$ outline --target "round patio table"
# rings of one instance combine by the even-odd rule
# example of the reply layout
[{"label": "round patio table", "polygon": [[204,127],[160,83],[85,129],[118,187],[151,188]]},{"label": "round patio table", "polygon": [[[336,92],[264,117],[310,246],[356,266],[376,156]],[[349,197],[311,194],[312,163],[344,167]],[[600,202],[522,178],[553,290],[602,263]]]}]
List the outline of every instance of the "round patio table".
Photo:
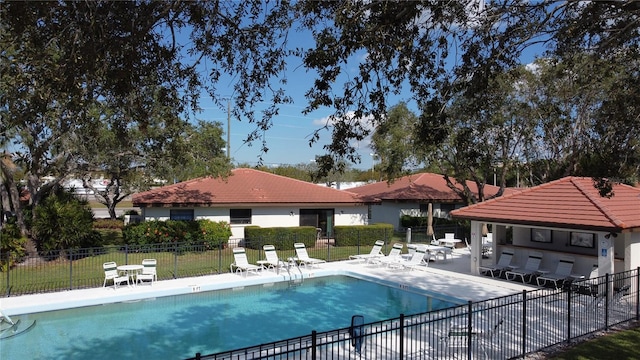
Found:
[{"label": "round patio table", "polygon": [[123,265],[117,266],[117,270],[126,272],[129,279],[134,279],[134,286],[138,285],[137,284],[137,274],[143,269],[143,265],[132,264],[130,265]]}]

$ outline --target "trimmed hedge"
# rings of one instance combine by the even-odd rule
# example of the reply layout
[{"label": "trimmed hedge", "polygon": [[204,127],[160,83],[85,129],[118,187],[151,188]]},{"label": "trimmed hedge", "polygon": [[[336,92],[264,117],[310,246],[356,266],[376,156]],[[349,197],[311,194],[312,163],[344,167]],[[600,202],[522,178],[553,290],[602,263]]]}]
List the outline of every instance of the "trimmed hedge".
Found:
[{"label": "trimmed hedge", "polygon": [[294,248],[294,243],[300,242],[305,244],[305,247],[311,248],[315,247],[317,237],[316,228],[308,226],[294,227],[276,227],[262,228],[258,226],[248,226],[244,228],[245,238],[244,247],[252,249],[262,250],[264,244],[269,244],[274,245],[279,250],[289,250]]},{"label": "trimmed hedge", "polygon": [[378,223],[379,224],[351,226],[334,226],[335,240],[335,246],[341,246],[374,245],[375,241],[380,240],[385,240],[386,243],[392,237],[394,229],[393,225],[390,224]]}]

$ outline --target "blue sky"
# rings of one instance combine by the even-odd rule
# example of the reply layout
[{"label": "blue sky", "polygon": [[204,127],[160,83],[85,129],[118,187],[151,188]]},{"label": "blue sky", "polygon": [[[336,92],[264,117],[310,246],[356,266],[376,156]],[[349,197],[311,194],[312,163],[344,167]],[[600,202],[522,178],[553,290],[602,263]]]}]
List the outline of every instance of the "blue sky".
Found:
[{"label": "blue sky", "polygon": [[[322,130],[320,140],[310,147],[309,141],[313,132],[323,127],[333,110],[328,108],[317,110],[310,114],[304,115],[302,111],[308,103],[304,95],[313,83],[314,77],[306,72],[299,64],[290,64],[287,76],[289,81],[287,90],[294,100],[293,104],[281,105],[279,115],[274,118],[272,128],[264,134],[269,150],[266,154],[262,154],[263,164],[267,166],[287,165],[294,165],[304,163],[311,163],[316,156],[326,154],[322,146],[331,142],[331,130]],[[257,165],[261,147],[261,142],[256,142],[251,146],[244,143],[246,136],[255,128],[255,124],[251,124],[245,119],[232,118],[230,135],[231,151],[231,156],[235,164],[244,163],[251,165]],[[209,121],[217,121],[223,124],[226,142],[227,116],[227,110],[218,108],[211,100],[207,93],[203,93],[201,100],[202,113],[192,115],[194,118]],[[355,144],[361,157],[361,164],[352,164],[352,167],[365,170],[371,168],[373,159],[369,141],[366,140]],[[408,99],[409,95],[390,97],[389,105],[395,105],[403,99]],[[270,104],[266,102],[254,109],[257,114]],[[335,89],[340,89],[342,85],[337,85]]]},{"label": "blue sky", "polygon": [[[297,58],[291,58],[286,75],[288,81],[287,92],[293,98],[294,104],[281,105],[279,115],[274,118],[272,128],[264,134],[269,151],[262,155],[264,165],[268,166],[287,165],[294,165],[304,163],[311,163],[315,157],[326,153],[322,147],[331,142],[331,129],[322,131],[320,140],[310,147],[309,140],[314,131],[323,127],[332,113],[332,109],[327,108],[317,110],[310,114],[304,115],[302,111],[308,103],[304,95],[313,83],[315,77],[307,72],[301,64],[301,60]],[[261,147],[261,141],[257,141],[251,146],[244,143],[246,136],[255,128],[255,124],[251,124],[245,119],[232,118],[230,131],[231,157],[235,164],[246,163],[253,166],[258,164]],[[227,108],[220,109],[211,100],[208,94],[203,91],[201,98],[200,105],[203,111],[197,114],[192,114],[192,118],[208,121],[222,122],[226,140],[227,118]],[[361,157],[361,164],[352,164],[352,167],[365,170],[371,168],[373,163],[372,151],[369,145],[369,140],[355,144]],[[289,36],[290,46],[307,47],[314,41],[308,33],[295,32]],[[403,99],[410,98],[408,94],[400,97],[390,97],[389,105],[395,105]],[[270,104],[266,103],[254,108],[256,115]],[[225,83],[221,82],[216,85],[220,94],[224,94]],[[355,73],[357,69],[357,61],[353,62],[353,70],[347,66],[346,71]],[[233,91],[232,87],[233,81],[230,77],[228,87],[230,95]],[[333,88],[340,92],[341,82]],[[366,56],[364,52],[357,56]]]},{"label": "blue sky", "polygon": [[[332,113],[332,109],[319,109],[308,115],[301,114],[308,101],[303,96],[313,83],[314,75],[308,74],[301,64],[301,59],[293,59],[289,64],[286,76],[288,80],[288,95],[293,97],[294,103],[281,106],[279,115],[274,118],[272,128],[264,134],[269,151],[262,155],[264,165],[271,166],[311,163],[315,156],[324,154],[323,146],[331,141],[331,130],[322,130],[320,140],[310,148],[309,140],[312,133],[323,126]],[[255,128],[255,124],[251,124],[245,119],[231,118],[230,140],[231,148],[230,154],[235,164],[244,163],[251,165],[257,165],[261,149],[261,141],[257,141],[251,146],[243,142],[246,136]],[[209,121],[217,121],[223,124],[226,141],[227,113],[226,109],[219,109],[211,100],[208,94],[203,92],[200,105],[203,110],[200,114],[193,114],[193,118]],[[361,157],[361,164],[352,164],[352,167],[365,170],[371,168],[374,160],[371,155],[372,151],[368,140],[355,144]],[[308,47],[313,41],[308,33],[294,33],[289,38],[291,46]],[[392,106],[404,101],[408,103],[410,109],[416,110],[415,102],[410,101],[411,94],[405,89],[399,96],[390,95],[388,99],[388,105]],[[523,64],[532,62],[541,49],[527,49],[522,57]],[[346,68],[346,72],[351,74],[343,74],[342,77],[356,74],[359,60],[355,57],[367,55],[363,52],[353,57],[353,65]],[[339,78],[338,84],[334,86],[335,91],[341,91],[342,83]],[[224,83],[218,83],[217,87],[223,95]],[[229,94],[232,93],[233,80],[229,79]],[[263,109],[258,106],[254,109],[257,115]],[[270,104],[263,103],[265,109]]]}]

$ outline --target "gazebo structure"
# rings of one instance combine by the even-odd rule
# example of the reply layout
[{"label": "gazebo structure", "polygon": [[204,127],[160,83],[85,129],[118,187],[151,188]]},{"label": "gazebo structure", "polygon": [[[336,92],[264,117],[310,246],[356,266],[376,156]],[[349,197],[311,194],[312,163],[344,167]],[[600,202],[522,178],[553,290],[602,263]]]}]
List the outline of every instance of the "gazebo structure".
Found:
[{"label": "gazebo structure", "polygon": [[516,251],[515,263],[523,264],[530,252],[540,252],[544,254],[541,268],[553,269],[561,257],[572,256],[575,260],[574,273],[587,275],[593,266],[597,264],[600,275],[633,269],[640,266],[640,188],[619,184],[613,186],[613,197],[602,197],[594,186],[594,179],[581,177],[567,177],[453,211],[450,216],[471,221],[471,274],[479,274],[482,260],[482,246],[473,246],[482,242],[482,224],[488,224],[493,234],[493,262],[506,246]]}]

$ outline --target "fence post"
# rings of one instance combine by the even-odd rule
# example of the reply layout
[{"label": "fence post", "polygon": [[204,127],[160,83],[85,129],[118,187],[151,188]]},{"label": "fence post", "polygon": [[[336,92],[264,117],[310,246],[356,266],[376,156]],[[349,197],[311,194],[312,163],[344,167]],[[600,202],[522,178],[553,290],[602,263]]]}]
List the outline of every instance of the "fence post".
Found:
[{"label": "fence post", "polygon": [[[330,250],[331,248],[329,240],[328,239],[326,243],[327,251],[327,262],[331,261],[331,252]],[[334,236],[334,243],[335,241],[335,234]]]},{"label": "fence post", "polygon": [[612,281],[609,273],[605,273],[605,285],[606,283],[605,292],[605,331],[609,331],[609,322],[610,292],[610,288],[611,286],[610,281]]},{"label": "fence post", "polygon": [[316,330],[312,330],[312,339],[311,347],[312,345],[311,354],[311,358],[312,360],[316,360],[316,354],[317,338],[317,334]]},{"label": "fence post", "polygon": [[571,331],[571,325],[572,301],[571,302],[572,296],[572,286],[570,285],[571,286],[567,286],[567,334],[567,343],[571,343],[572,338]]},{"label": "fence post", "polygon": [[399,348],[399,355],[400,355],[399,359],[404,359],[404,332],[405,320],[405,316],[402,312],[400,315],[400,319],[399,340],[400,341]]},{"label": "fence post", "polygon": [[523,293],[522,304],[523,302],[522,309],[522,345],[521,354],[523,358],[526,352],[527,327],[527,321],[526,323],[527,315],[527,306],[526,308],[527,300],[526,302],[527,295],[527,291],[523,289]]},{"label": "fence post", "polygon": [[128,263],[128,255],[129,251],[128,246],[129,245],[125,244],[125,265],[129,264]]},{"label": "fence post", "polygon": [[7,252],[6,260],[7,258],[6,265],[7,270],[6,273],[6,287],[5,296],[9,296],[10,292],[10,277],[11,265],[10,267],[11,261],[11,252]]},{"label": "fence post", "polygon": [[467,340],[466,338],[467,344],[467,359],[471,360],[472,358],[472,330],[473,332],[472,323],[472,301],[468,301],[467,316]]},{"label": "fence post", "polygon": [[173,276],[175,280],[178,276],[178,263],[177,265],[178,259],[178,253],[177,244],[174,244],[173,248],[174,252],[174,269]]},{"label": "fence post", "polygon": [[636,275],[636,284],[635,288],[636,294],[636,298],[635,305],[636,303],[635,319],[636,321],[640,320],[640,267],[637,267],[635,277]]},{"label": "fence post", "polygon": [[73,249],[70,249],[69,252],[69,279],[70,281],[69,286],[69,290],[72,290],[73,288],[73,260],[74,258]]},{"label": "fence post", "polygon": [[217,272],[218,274],[222,273],[222,257],[223,247],[224,245],[223,240],[221,240],[219,241],[218,252],[218,270]]}]

